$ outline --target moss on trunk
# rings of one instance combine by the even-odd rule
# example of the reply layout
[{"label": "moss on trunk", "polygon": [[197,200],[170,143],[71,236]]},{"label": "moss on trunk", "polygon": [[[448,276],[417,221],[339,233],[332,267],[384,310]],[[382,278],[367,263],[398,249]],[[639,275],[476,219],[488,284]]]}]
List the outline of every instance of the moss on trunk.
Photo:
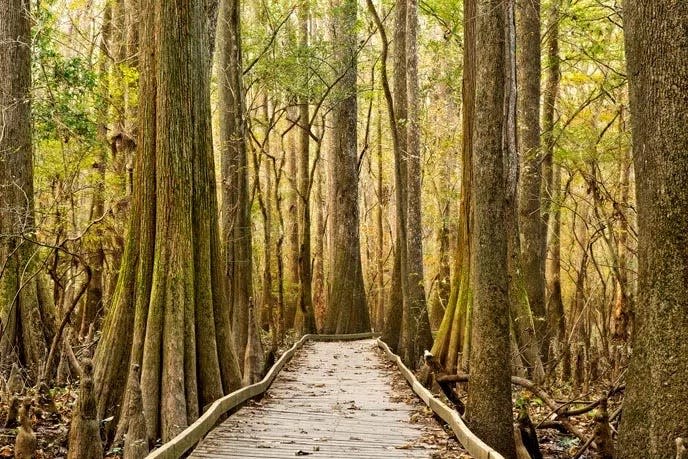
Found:
[{"label": "moss on trunk", "polygon": [[338,63],[337,68],[343,74],[338,86],[338,91],[342,98],[333,111],[334,132],[333,137],[331,198],[333,205],[331,217],[332,221],[331,279],[328,300],[328,307],[324,329],[326,333],[352,333],[370,331],[370,321],[363,281],[360,247],[359,230],[357,151],[357,93],[356,89],[357,47],[356,31],[357,3],[353,0],[346,0],[335,12],[333,31],[334,40],[338,45],[336,52]]},{"label": "moss on trunk", "polygon": [[639,284],[632,345],[633,349],[620,428],[617,456],[622,459],[644,457],[673,457],[676,452],[676,438],[685,436],[688,430],[688,297],[685,293],[688,264],[687,240],[688,228],[688,116],[688,3],[674,0],[626,0],[624,4],[624,20],[632,118],[633,151],[637,189]]},{"label": "moss on trunk", "polygon": [[140,364],[142,397],[149,439],[170,439],[198,416],[201,407],[240,385],[240,372],[229,328],[226,288],[222,274],[210,126],[209,77],[205,12],[200,4],[146,0],[142,16],[142,30],[140,120],[133,207],[127,245],[115,297],[96,356],[100,414],[110,410],[117,414],[116,406],[121,406],[129,364]]}]

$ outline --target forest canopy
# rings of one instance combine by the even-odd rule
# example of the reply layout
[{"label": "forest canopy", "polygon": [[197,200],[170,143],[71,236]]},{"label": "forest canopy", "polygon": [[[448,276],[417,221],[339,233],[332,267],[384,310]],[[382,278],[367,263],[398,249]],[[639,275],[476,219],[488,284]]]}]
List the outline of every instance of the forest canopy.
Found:
[{"label": "forest canopy", "polygon": [[[68,447],[70,459],[117,454],[136,458],[178,435],[214,401],[261,378],[284,350],[302,335],[377,332],[428,387],[443,394],[462,415],[473,432],[506,457],[523,457],[513,427],[535,418],[543,453],[553,457],[683,457],[688,440],[688,300],[684,297],[688,222],[688,4],[671,0],[293,0],[242,2],[238,0],[0,0],[0,395],[0,411],[8,420],[0,436],[0,455],[13,454],[23,432],[47,458]],[[45,433],[63,420],[30,414],[29,398],[49,393],[72,432]],[[541,457],[536,436],[528,457]]]}]

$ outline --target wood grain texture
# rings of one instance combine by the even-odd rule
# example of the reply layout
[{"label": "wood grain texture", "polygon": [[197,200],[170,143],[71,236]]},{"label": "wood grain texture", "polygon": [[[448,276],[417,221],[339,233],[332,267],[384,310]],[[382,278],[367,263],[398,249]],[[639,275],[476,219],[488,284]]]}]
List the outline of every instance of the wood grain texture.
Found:
[{"label": "wood grain texture", "polygon": [[248,400],[264,393],[270,386],[283,367],[288,363],[296,351],[308,340],[319,341],[346,341],[373,338],[375,333],[361,333],[345,335],[305,335],[284,353],[261,381],[252,385],[244,387],[221,398],[204,408],[202,416],[173,439],[151,453],[147,459],[176,459],[183,456],[187,452],[212,429],[222,415],[239,406]]},{"label": "wood grain texture", "polygon": [[499,453],[487,445],[468,428],[459,414],[454,410],[450,408],[435,396],[419,382],[415,376],[403,363],[400,357],[393,353],[385,342],[378,338],[377,344],[385,353],[387,357],[391,362],[395,363],[408,383],[412,388],[415,394],[423,400],[434,413],[446,422],[460,442],[472,456],[478,459],[505,459]]},{"label": "wood grain texture", "polygon": [[469,457],[450,433],[445,432],[414,394],[395,366],[388,362],[373,340],[349,342],[318,342],[304,343],[303,348],[279,374],[263,398],[249,403],[208,434],[190,456],[198,458],[282,458],[303,456],[327,458],[422,458],[433,457],[452,458]]}]

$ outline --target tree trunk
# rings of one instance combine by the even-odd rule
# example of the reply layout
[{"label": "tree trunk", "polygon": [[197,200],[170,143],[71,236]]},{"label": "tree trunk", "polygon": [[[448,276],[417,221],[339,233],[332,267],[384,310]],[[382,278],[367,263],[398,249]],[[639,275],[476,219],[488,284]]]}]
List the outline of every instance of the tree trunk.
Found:
[{"label": "tree trunk", "polygon": [[438,247],[438,269],[434,283],[433,292],[429,301],[428,312],[429,319],[432,331],[439,329],[450,295],[450,282],[451,278],[450,255],[450,247],[449,202],[441,204],[440,213],[440,225],[437,229],[436,238],[436,243]]},{"label": "tree trunk", "polygon": [[0,5],[0,40],[3,50],[0,54],[0,109],[0,198],[0,259],[3,263],[0,275],[0,363],[16,358],[27,367],[32,376],[37,376],[43,359],[46,354],[46,343],[43,330],[37,284],[40,280],[39,265],[34,261],[37,247],[30,243],[35,234],[34,209],[33,160],[31,120],[31,31],[30,2],[26,0],[1,0]]},{"label": "tree trunk", "polygon": [[688,430],[688,298],[685,293],[688,262],[686,239],[688,232],[688,130],[688,36],[685,31],[688,20],[688,3],[671,0],[644,1],[626,0],[624,4],[624,25],[629,78],[634,160],[636,179],[638,222],[638,253],[639,263],[638,308],[634,322],[633,349],[621,422],[617,456],[621,459],[643,457],[674,457],[677,437],[685,437]]},{"label": "tree trunk", "polygon": [[357,65],[357,40],[356,36],[357,4],[356,0],[346,0],[333,9],[333,31],[334,41],[337,45],[336,56],[338,73],[343,76],[337,86],[342,98],[333,110],[334,137],[331,167],[332,173],[332,181],[330,191],[333,208],[331,209],[332,241],[331,279],[325,328],[325,333],[356,333],[370,330],[370,321],[363,282],[360,248],[359,229],[357,152],[357,91],[356,87]]},{"label": "tree trunk", "polygon": [[287,325],[285,317],[285,308],[284,269],[284,240],[285,226],[282,208],[283,195],[280,186],[281,179],[283,171],[284,159],[286,154],[283,150],[279,164],[273,163],[273,168],[275,179],[273,188],[275,208],[278,222],[278,237],[276,243],[277,281],[277,297],[278,311],[277,311],[279,330],[277,336],[281,339],[284,335],[287,329]]},{"label": "tree trunk", "polygon": [[[546,201],[548,228],[547,244],[549,255],[546,265],[546,283],[548,284],[549,296],[547,300],[547,327],[549,331],[549,338],[546,343],[547,351],[542,356],[548,364],[554,359],[553,350],[556,346],[559,350],[559,354],[568,353],[568,347],[565,343],[566,337],[566,328],[560,277],[561,266],[560,239],[561,215],[561,174],[560,167],[554,164],[555,132],[555,110],[561,77],[559,51],[559,12],[561,0],[554,0],[550,7],[547,28],[548,32],[547,47],[547,74],[544,92],[542,119],[543,153],[543,162],[542,166],[544,197]],[[569,366],[567,361],[565,366]]]},{"label": "tree trunk", "polygon": [[470,325],[470,304],[472,300],[471,273],[471,252],[472,212],[473,136],[475,109],[476,59],[476,0],[465,0],[464,5],[464,24],[463,89],[462,130],[463,134],[461,196],[459,207],[459,230],[456,254],[455,253],[450,297],[431,352],[449,374],[456,372],[459,365],[466,367],[470,353],[469,329]]},{"label": "tree trunk", "polygon": [[[628,151],[619,165],[619,169],[621,194],[617,208],[615,203],[615,210],[618,214],[619,218],[618,237],[616,243],[616,247],[618,255],[618,274],[615,289],[611,323],[612,335],[615,342],[625,348],[628,342],[632,328],[631,318],[633,307],[633,298],[631,284],[629,280],[630,263],[628,245],[628,239],[630,223],[627,208],[630,198],[630,182],[632,163],[632,154]],[[623,115],[621,115],[620,125],[625,133]]]},{"label": "tree trunk", "polygon": [[[287,148],[284,152],[285,156],[286,175],[284,183],[286,190],[284,202],[285,206],[284,211],[286,247],[284,261],[284,310],[285,330],[294,328],[294,324],[299,294],[298,288],[300,279],[299,266],[300,249],[299,244],[299,213],[300,201],[298,195],[298,152],[297,143],[300,138],[296,136],[299,129],[293,128],[287,134]],[[297,117],[288,108],[288,118]]]},{"label": "tree trunk", "polygon": [[474,304],[470,370],[471,378],[468,395],[467,416],[471,429],[477,436],[508,458],[516,457],[512,424],[509,324],[509,308],[507,278],[507,239],[505,229],[505,180],[503,164],[503,124],[505,73],[505,4],[500,0],[478,0],[476,27],[476,64],[477,70],[476,99],[482,102],[476,106],[474,130],[473,165],[474,219],[473,262]]},{"label": "tree trunk", "polygon": [[[378,120],[378,168],[377,189],[379,201],[377,219],[378,243],[378,260],[377,267],[379,276],[378,283],[379,296],[378,301],[378,309],[382,316],[378,317],[379,325],[384,331],[383,338],[395,351],[399,344],[402,324],[403,298],[401,290],[400,254],[398,237],[396,242],[397,246],[394,251],[393,268],[391,284],[390,304],[386,311],[384,307],[384,298],[382,290],[384,286],[383,276],[384,272],[382,257],[383,244],[382,225],[382,201],[383,197],[382,178],[382,118],[380,109]],[[382,85],[390,126],[395,162],[395,182],[400,175],[397,169],[398,163],[397,159],[401,157],[401,140],[395,105],[390,86],[387,65],[389,50],[389,44],[386,32],[380,16],[372,0],[367,0],[367,6],[373,17],[382,41],[381,60],[381,75]],[[397,5],[397,21],[400,21],[403,7],[400,1]],[[396,27],[396,33],[400,33],[402,29]],[[398,61],[396,65],[402,65]],[[395,51],[400,52],[400,48]]]},{"label": "tree trunk", "polygon": [[83,372],[80,383],[78,400],[74,408],[70,425],[69,438],[69,447],[67,459],[101,459],[103,456],[103,447],[100,435],[100,421],[97,416],[96,400],[94,399],[93,364],[89,359],[83,359],[82,364]]},{"label": "tree trunk", "polygon": [[[561,169],[558,164],[554,164],[552,170],[552,202],[550,206],[549,252],[548,265],[549,300],[548,305],[548,321],[550,330],[556,333],[554,341],[556,345],[550,348],[547,358],[547,364],[561,360],[562,381],[568,381],[570,377],[570,349],[567,338],[567,324],[563,301],[561,281],[561,208],[563,196],[561,189]],[[557,351],[555,356],[553,350]]]},{"label": "tree trunk", "polygon": [[416,367],[423,352],[432,346],[432,339],[427,310],[424,283],[422,227],[421,178],[421,159],[419,113],[420,98],[419,94],[417,37],[418,29],[418,0],[407,0],[406,23],[406,63],[408,111],[406,165],[406,248],[407,296],[404,301],[404,315],[400,352],[405,361],[412,367]]},{"label": "tree trunk", "polygon": [[[95,327],[95,321],[98,316],[98,312],[103,308],[104,275],[105,252],[104,250],[102,224],[98,224],[95,230],[96,234],[89,263],[92,273],[91,279],[86,294],[86,300],[83,306],[80,321],[81,325],[79,334],[82,339],[86,338],[92,325]],[[106,146],[108,142],[107,133],[107,108],[105,108],[99,121],[98,132],[101,144],[98,154],[98,160],[94,166],[98,174],[98,181],[94,188],[91,216],[91,220],[104,218],[105,208],[105,178],[107,158]],[[109,62],[108,52],[112,28],[112,4],[106,3],[105,8],[101,33],[100,50],[98,72],[104,76],[108,74]],[[103,100],[109,100],[109,90],[107,82],[102,85],[102,94]]]},{"label": "tree trunk", "polygon": [[114,415],[123,402],[122,386],[126,386],[128,363],[141,364],[141,386],[148,438],[169,440],[197,417],[202,407],[240,385],[240,372],[231,337],[225,288],[220,263],[220,249],[210,123],[209,67],[206,57],[207,26],[202,5],[179,2],[145,0],[142,6],[140,119],[137,161],[135,171],[134,204],[126,248],[115,296],[96,355],[96,391],[100,414],[112,409]]},{"label": "tree trunk", "polygon": [[245,139],[246,129],[244,115],[244,103],[242,79],[242,66],[240,26],[240,0],[226,0],[221,2],[218,20],[217,42],[218,62],[217,66],[220,150],[222,167],[222,220],[223,242],[225,257],[225,281],[230,285],[231,317],[237,355],[243,359],[248,338],[248,314],[249,304],[253,295],[250,206],[248,188],[248,166]]},{"label": "tree trunk", "polygon": [[[260,329],[271,330],[273,337],[277,336],[274,311],[275,300],[272,290],[273,286],[272,277],[272,256],[273,252],[272,241],[272,182],[270,160],[258,161],[258,150],[253,148],[252,152],[257,196],[263,222],[263,250],[264,258],[261,301],[259,311],[256,315]],[[263,143],[261,147],[263,153],[267,156],[270,151],[270,135],[271,131],[269,111],[269,103],[267,93],[264,93],[262,100],[263,106],[262,110],[265,126]],[[261,165],[263,165],[263,172],[265,179],[265,185],[261,186]],[[273,340],[273,344],[277,341]]]},{"label": "tree trunk", "polygon": [[[376,287],[377,293],[376,300],[374,329],[379,332],[385,329],[385,298],[386,296],[384,279],[385,275],[385,264],[384,255],[385,241],[384,234],[383,219],[385,204],[383,181],[383,158],[382,123],[383,119],[382,110],[382,101],[378,99],[377,134],[378,134],[377,145],[377,152],[376,159],[377,165],[376,192],[378,200],[375,218],[377,248],[376,255]],[[387,79],[386,68],[384,78]]]},{"label": "tree trunk", "polygon": [[[101,342],[107,342],[111,351],[105,351],[102,345],[96,350],[94,379],[99,418],[103,419],[111,414],[118,415],[127,379],[131,352],[132,361],[140,364],[148,305],[152,260],[154,216],[154,203],[142,201],[131,195],[135,169],[153,169],[154,156],[144,158],[134,154],[137,144],[144,141],[139,130],[139,92],[144,92],[144,84],[152,84],[153,80],[145,81],[141,78],[132,81],[125,79],[124,70],[140,70],[140,62],[145,62],[144,55],[139,60],[139,30],[143,34],[144,16],[137,17],[141,9],[138,0],[118,0],[112,4],[112,41],[113,63],[110,76],[112,92],[110,103],[116,116],[111,144],[110,166],[122,185],[116,190],[119,201],[114,216],[118,227],[127,226],[127,236],[116,235],[117,246],[112,257],[113,275],[109,284],[109,310],[103,324]],[[137,186],[154,191],[154,177],[139,177]],[[123,435],[127,426],[121,425],[119,430]],[[122,381],[110,385],[105,381]],[[131,215],[141,215],[140,221]],[[128,227],[125,220],[129,217]],[[141,280],[135,284],[137,277]]]},{"label": "tree trunk", "polygon": [[591,206],[587,201],[583,201],[577,208],[577,219],[575,216],[572,225],[572,232],[575,239],[579,241],[580,246],[582,253],[579,265],[576,273],[575,286],[570,309],[570,329],[568,343],[573,348],[583,347],[587,349],[590,343],[589,326],[587,319],[586,295],[585,291],[588,281],[588,271],[592,242],[588,236],[586,222],[589,219],[592,212]]},{"label": "tree trunk", "polygon": [[396,228],[394,262],[391,283],[391,291],[390,304],[387,315],[385,339],[389,341],[395,352],[401,353],[401,348],[404,332],[404,315],[408,298],[407,243],[406,231],[407,195],[406,185],[407,179],[406,161],[407,149],[407,118],[408,114],[407,83],[406,35],[407,23],[407,0],[399,0],[395,6],[394,51],[393,60],[394,70],[393,79],[394,95],[392,112],[394,117],[393,134],[396,138],[396,146],[394,154],[395,217]]},{"label": "tree trunk", "polygon": [[542,178],[542,152],[540,146],[540,62],[541,56],[540,39],[540,0],[515,0],[516,26],[516,59],[518,95],[517,105],[518,149],[521,160],[520,178],[519,213],[520,237],[523,280],[535,327],[535,337],[540,347],[544,349],[546,331],[545,310],[545,270],[547,223],[542,216],[541,196]]},{"label": "tree trunk", "polygon": [[[316,329],[312,298],[311,242],[310,200],[311,184],[310,176],[311,172],[310,165],[310,121],[309,96],[308,94],[300,96],[299,107],[299,148],[300,152],[297,167],[298,182],[297,186],[299,199],[299,235],[300,239],[299,252],[299,292],[297,317],[300,330],[303,334],[315,333]],[[308,47],[309,37],[308,23],[309,17],[308,3],[304,2],[299,11],[300,45],[304,50]],[[306,81],[306,91],[308,91],[308,81]],[[307,62],[302,65],[307,69]]]},{"label": "tree trunk", "polygon": [[[323,172],[324,165],[322,160],[316,165],[315,178],[315,192],[314,196],[315,216],[315,224],[316,228],[314,238],[313,263],[313,299],[314,313],[318,330],[322,330],[326,313],[325,272],[324,267],[325,245],[325,237],[326,227],[324,206],[325,202],[323,194],[325,175]],[[324,125],[322,133],[318,146],[319,152],[323,145]]]},{"label": "tree trunk", "polygon": [[518,366],[523,365],[529,377],[537,382],[544,380],[544,370],[539,351],[539,342],[535,334],[535,328],[523,277],[521,245],[518,216],[519,202],[518,203],[519,159],[517,148],[517,131],[516,120],[517,104],[516,57],[515,13],[514,2],[508,2],[507,7],[507,26],[505,35],[507,44],[506,62],[507,74],[505,90],[505,124],[504,135],[506,200],[505,213],[508,248],[508,294],[510,306],[510,313],[517,353]]}]

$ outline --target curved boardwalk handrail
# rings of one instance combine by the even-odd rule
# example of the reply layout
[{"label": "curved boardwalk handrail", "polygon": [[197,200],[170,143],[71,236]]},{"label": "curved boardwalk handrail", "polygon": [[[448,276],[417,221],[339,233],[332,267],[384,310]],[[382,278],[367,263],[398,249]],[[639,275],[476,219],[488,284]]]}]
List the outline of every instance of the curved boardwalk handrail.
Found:
[{"label": "curved boardwalk handrail", "polygon": [[[220,417],[230,410],[255,397],[266,392],[281,370],[306,341],[350,341],[373,338],[380,335],[375,333],[361,333],[344,335],[305,335],[283,354],[260,382],[244,387],[221,398],[212,403],[202,416],[174,438],[149,454],[146,459],[178,459],[186,453],[206,435],[216,424]],[[399,356],[393,353],[385,342],[378,338],[377,343],[391,361],[395,363],[414,392],[431,409],[449,425],[459,441],[475,459],[505,459],[499,453],[487,445],[468,428],[458,413],[438,399],[418,381],[412,372],[404,365]]]},{"label": "curved boardwalk handrail", "polygon": [[412,389],[423,401],[426,405],[449,425],[459,441],[474,458],[479,459],[504,459],[502,455],[487,445],[468,428],[457,411],[450,408],[435,396],[419,382],[413,373],[404,365],[399,356],[393,353],[385,342],[380,339],[377,340],[378,345],[386,354],[389,359],[397,365],[400,371]]},{"label": "curved boardwalk handrail", "polygon": [[275,378],[296,352],[307,341],[349,341],[374,338],[380,335],[375,333],[361,333],[359,334],[333,335],[317,335],[311,334],[305,335],[281,356],[260,382],[239,389],[213,402],[203,414],[192,424],[175,437],[148,455],[146,459],[179,459],[197,443],[214,427],[221,416],[245,402],[267,391]]}]

